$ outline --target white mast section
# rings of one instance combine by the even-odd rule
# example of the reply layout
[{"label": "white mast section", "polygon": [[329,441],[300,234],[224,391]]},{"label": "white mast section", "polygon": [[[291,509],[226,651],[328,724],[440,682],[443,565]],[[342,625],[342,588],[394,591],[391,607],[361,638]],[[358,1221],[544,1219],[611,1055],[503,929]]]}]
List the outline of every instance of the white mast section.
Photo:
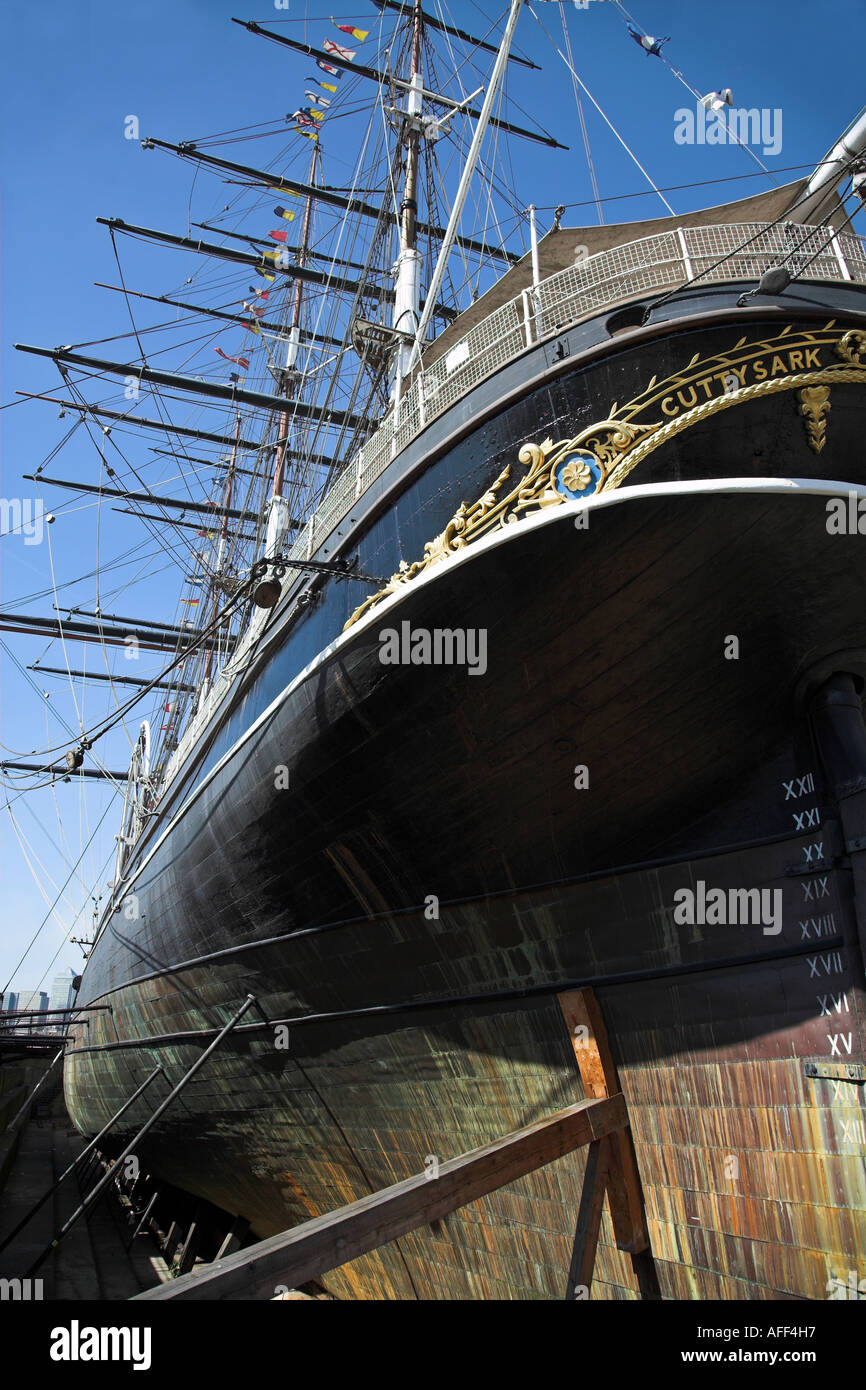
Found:
[{"label": "white mast section", "polygon": [[419,357],[430,324],[448,260],[456,235],[471,180],[475,170],[482,140],[486,130],[499,83],[507,61],[518,17],[524,0],[512,0],[509,17],[493,70],[468,156],[463,171],[431,282],[427,290],[425,305],[411,350],[410,365]]},{"label": "white mast section", "polygon": [[530,222],[530,230],[532,265],[532,274],[533,292],[537,299],[540,284],[540,274],[536,214],[536,207],[531,203],[528,209]]},{"label": "white mast section", "polygon": [[409,368],[412,343],[419,322],[421,257],[416,244],[418,181],[421,137],[424,132],[422,113],[423,100],[422,51],[422,14],[420,0],[414,2],[411,75],[405,120],[405,135],[407,148],[406,169],[403,201],[399,210],[400,250],[396,268],[395,298],[392,323],[399,336],[395,358],[392,397],[398,410],[403,377]]},{"label": "white mast section", "polygon": [[[268,513],[265,547],[265,555],[270,556],[278,554],[290,520],[289,503],[284,494],[286,486],[286,463],[291,422],[291,413],[287,410],[281,414],[278,430],[281,440],[276,452],[274,477]],[[303,280],[297,280],[294,287],[292,313],[281,385],[281,390],[288,394],[289,384],[297,369],[300,341],[300,325],[303,296]],[[311,194],[306,200],[299,255],[296,263],[301,266],[306,265],[313,201]],[[319,148],[316,141],[312,155],[309,178],[310,185],[315,185],[318,166]]]},{"label": "white mast section", "polygon": [[794,222],[807,223],[820,207],[824,200],[829,198],[849,175],[851,160],[866,154],[866,109],[850,125],[812,175],[806,187],[797,200],[797,205],[788,212],[787,217]]},{"label": "white mast section", "polygon": [[[399,332],[407,335],[407,339],[398,346],[397,376],[401,380],[408,369],[411,344],[408,340],[408,336],[415,333],[419,321],[421,256],[415,245],[406,245],[405,231],[401,237],[402,244],[397,264],[393,326]],[[421,117],[423,80],[420,73],[414,73],[407,105],[407,116],[417,127]],[[407,189],[407,196],[416,199],[416,175],[413,167],[410,185]],[[413,159],[417,163],[417,148]],[[414,217],[412,239],[414,243]]]}]

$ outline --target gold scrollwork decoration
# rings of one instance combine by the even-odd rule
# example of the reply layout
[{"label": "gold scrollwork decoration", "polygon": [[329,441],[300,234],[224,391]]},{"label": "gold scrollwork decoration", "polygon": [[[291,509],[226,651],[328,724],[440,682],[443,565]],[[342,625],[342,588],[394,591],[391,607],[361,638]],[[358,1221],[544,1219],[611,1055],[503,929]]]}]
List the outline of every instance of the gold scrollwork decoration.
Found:
[{"label": "gold scrollwork decoration", "polygon": [[372,607],[416,577],[420,573],[460,550],[467,544],[469,531],[483,519],[496,504],[499,490],[510,474],[511,467],[510,463],[501,472],[494,482],[472,507],[463,501],[442,532],[425,546],[424,558],[411,564],[403,561],[383,589],[368,597],[353,613],[344,626],[344,630],[354,624]]},{"label": "gold scrollwork decoration", "polygon": [[[655,376],[638,396],[623,407],[612,406],[607,417],[567,440],[523,443],[517,457],[527,470],[509,492],[502,492],[511,470],[507,465],[475,504],[462,503],[439,536],[425,545],[424,559],[410,565],[404,561],[383,589],[360,604],[344,626],[348,629],[375,605],[420,574],[493,530],[514,524],[529,513],[594,493],[616,489],[641,461],[673,437],[719,412],[776,392],[795,390],[811,447],[818,453],[824,447],[831,385],[838,383],[866,383],[866,331],[850,329],[840,337],[832,319],[821,331],[796,331],[787,326],[774,338],[751,343],[742,337],[730,351],[703,358],[695,354],[684,370],[660,381]],[[818,354],[822,347],[833,347],[838,361],[824,367]],[[637,420],[634,416],[658,409],[667,419]],[[748,370],[756,379],[745,385]]]},{"label": "gold scrollwork decoration", "polygon": [[861,354],[866,348],[866,332],[854,329],[845,333],[836,346],[836,353],[842,359],[852,365],[862,365]]},{"label": "gold scrollwork decoration", "polygon": [[827,415],[830,409],[830,386],[821,386],[803,387],[797,392],[798,412],[804,419],[807,437],[810,446],[815,453],[820,453],[826,441]]}]

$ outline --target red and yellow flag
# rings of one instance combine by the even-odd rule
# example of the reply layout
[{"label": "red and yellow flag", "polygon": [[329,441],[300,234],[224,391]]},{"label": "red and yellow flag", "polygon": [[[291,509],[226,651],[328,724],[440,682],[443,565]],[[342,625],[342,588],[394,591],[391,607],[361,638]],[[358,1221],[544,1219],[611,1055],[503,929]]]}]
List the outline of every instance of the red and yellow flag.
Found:
[{"label": "red and yellow flag", "polygon": [[350,35],[359,42],[363,42],[367,39],[369,32],[362,29],[347,25],[339,24],[331,17],[332,21],[339,30]]}]

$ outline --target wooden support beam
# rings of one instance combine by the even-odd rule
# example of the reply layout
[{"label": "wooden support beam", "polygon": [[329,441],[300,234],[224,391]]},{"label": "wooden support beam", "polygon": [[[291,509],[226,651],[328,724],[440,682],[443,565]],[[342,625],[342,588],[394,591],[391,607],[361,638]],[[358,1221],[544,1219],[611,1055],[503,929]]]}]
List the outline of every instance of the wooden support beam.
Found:
[{"label": "wooden support beam", "polygon": [[159,1192],[157,1188],[151,1195],[149,1201],[139,1217],[131,1236],[126,1246],[127,1252],[131,1248],[142,1229],[147,1223],[159,1196]]},{"label": "wooden support beam", "polygon": [[162,1254],[167,1264],[171,1264],[176,1250],[182,1237],[182,1233],[179,1224],[176,1220],[172,1220],[170,1224],[162,1245]]},{"label": "wooden support beam", "polygon": [[[593,1098],[602,1098],[620,1091],[618,1079],[599,1005],[591,989],[570,991],[558,997],[568,1028],[586,1095]],[[650,1244],[645,1220],[642,1190],[630,1131],[627,1127],[616,1136],[608,1182],[608,1193],[615,1238],[619,1250],[634,1254],[647,1250]]]},{"label": "wooden support beam", "polygon": [[240,1249],[241,1243],[249,1228],[249,1222],[241,1217],[236,1217],[232,1223],[221,1244],[214,1258],[218,1260]]},{"label": "wooden support beam", "polygon": [[196,1205],[192,1219],[179,1255],[177,1265],[178,1271],[181,1276],[189,1272],[192,1268],[196,1257],[200,1236],[200,1224],[201,1206]]},{"label": "wooden support beam", "polygon": [[566,1294],[567,1300],[588,1298],[594,1269],[596,1250],[610,1162],[610,1137],[592,1143],[589,1147]]},{"label": "wooden support beam", "polygon": [[183,1299],[270,1299],[280,1283],[294,1289],[415,1229],[425,1226],[546,1164],[623,1128],[628,1121],[622,1095],[597,1100],[587,1099],[477,1149],[441,1164],[436,1178],[423,1172],[338,1210],[267,1239],[201,1269],[137,1296],[140,1301]]},{"label": "wooden support beam", "polygon": [[[615,1241],[618,1248],[630,1254],[641,1297],[648,1300],[659,1300],[661,1294],[647,1227],[642,1187],[629,1123],[623,1129],[611,1133],[598,1151],[595,1169],[587,1163],[566,1298],[581,1297],[580,1285],[588,1291],[591,1284],[601,1213],[605,1192],[608,1196]],[[587,1097],[599,1098],[622,1093],[599,1004],[591,988],[562,993],[558,998],[567,1026]]]}]

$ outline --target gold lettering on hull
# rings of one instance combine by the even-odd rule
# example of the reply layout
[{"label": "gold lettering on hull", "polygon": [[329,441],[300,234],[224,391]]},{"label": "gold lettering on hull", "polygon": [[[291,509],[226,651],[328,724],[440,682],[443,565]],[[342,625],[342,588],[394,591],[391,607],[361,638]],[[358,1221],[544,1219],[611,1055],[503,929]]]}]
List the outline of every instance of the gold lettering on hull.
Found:
[{"label": "gold lettering on hull", "polygon": [[427,569],[491,531],[513,523],[532,511],[619,487],[637,465],[668,440],[717,413],[767,395],[795,390],[799,415],[803,417],[810,445],[817,453],[824,447],[832,384],[866,383],[866,331],[850,330],[841,335],[832,320],[821,330],[805,331],[786,328],[775,338],[749,343],[744,336],[729,351],[704,359],[697,353],[682,371],[660,381],[654,376],[642,393],[619,409],[615,404],[607,417],[566,440],[524,444],[517,455],[528,471],[507,493],[500,495],[511,470],[507,466],[483,496],[471,506],[463,502],[442,533],[426,545],[424,558],[410,565],[404,562],[382,590],[368,598],[348,619],[345,631],[376,604]]}]

